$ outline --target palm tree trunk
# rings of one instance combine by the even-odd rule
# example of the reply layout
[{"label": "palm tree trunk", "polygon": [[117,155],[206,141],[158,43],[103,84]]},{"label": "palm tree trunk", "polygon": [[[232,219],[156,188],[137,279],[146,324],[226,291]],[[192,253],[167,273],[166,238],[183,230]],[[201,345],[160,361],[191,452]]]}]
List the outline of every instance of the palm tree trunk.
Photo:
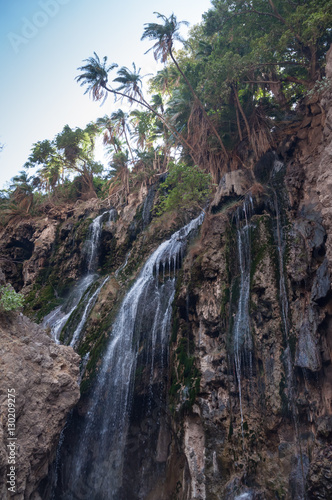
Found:
[{"label": "palm tree trunk", "polygon": [[126,142],[129,149],[132,160],[133,166],[134,164],[134,158],[132,150],[130,145],[128,139],[125,127],[125,124],[121,125],[123,126],[123,130]]}]

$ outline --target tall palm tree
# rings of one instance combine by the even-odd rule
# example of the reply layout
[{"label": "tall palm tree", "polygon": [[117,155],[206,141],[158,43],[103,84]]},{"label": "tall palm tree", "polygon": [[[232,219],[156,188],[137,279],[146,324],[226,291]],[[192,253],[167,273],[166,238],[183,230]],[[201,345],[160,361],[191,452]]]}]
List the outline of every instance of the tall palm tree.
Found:
[{"label": "tall palm tree", "polygon": [[224,145],[214,125],[197,95],[190,82],[180,67],[173,53],[173,44],[175,40],[183,41],[182,40],[179,34],[179,28],[181,24],[188,24],[187,22],[183,21],[178,22],[175,15],[173,13],[169,18],[157,12],[153,13],[163,20],[163,24],[153,23],[146,23],[141,40],[145,39],[156,40],[156,43],[148,51],[153,50],[156,61],[161,60],[161,62],[165,63],[169,54],[173,62],[186,83],[202,111],[203,115],[217,138],[227,160],[228,155]]}]

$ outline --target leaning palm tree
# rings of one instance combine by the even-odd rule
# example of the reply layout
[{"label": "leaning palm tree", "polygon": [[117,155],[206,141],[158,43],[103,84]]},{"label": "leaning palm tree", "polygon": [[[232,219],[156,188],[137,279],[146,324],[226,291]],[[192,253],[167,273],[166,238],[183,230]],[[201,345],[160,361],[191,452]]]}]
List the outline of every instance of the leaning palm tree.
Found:
[{"label": "leaning palm tree", "polygon": [[169,55],[181,75],[185,81],[200,108],[206,120],[217,138],[227,160],[228,155],[224,145],[213,123],[207,113],[202,103],[198,97],[190,82],[180,67],[173,53],[173,44],[175,40],[182,41],[182,40],[179,34],[179,28],[181,24],[188,24],[187,22],[183,21],[178,22],[175,15],[171,14],[169,18],[157,12],[153,13],[163,20],[163,24],[153,23],[146,23],[141,40],[145,39],[156,40],[156,43],[146,52],[153,51],[156,61],[161,60],[161,62],[165,63]]},{"label": "leaning palm tree", "polygon": [[107,96],[107,90],[106,86],[108,81],[108,73],[116,67],[119,66],[115,63],[108,65],[107,62],[107,58],[105,55],[102,63],[95,51],[94,56],[87,59],[83,62],[87,62],[87,64],[77,69],[84,72],[76,77],[76,79],[81,85],[88,85],[85,94],[89,93],[93,100],[97,101],[101,100],[105,100]]},{"label": "leaning palm tree", "polygon": [[85,93],[89,93],[93,100],[97,101],[106,99],[108,93],[113,93],[116,97],[125,98],[131,102],[135,102],[152,112],[163,122],[181,144],[188,149],[194,161],[195,152],[193,148],[183,136],[177,132],[173,126],[144,99],[139,81],[140,77],[137,76],[135,65],[134,68],[135,78],[128,68],[121,68],[118,72],[119,77],[118,83],[122,83],[119,89],[115,89],[109,86],[108,81],[108,72],[118,66],[115,64],[107,65],[107,57],[105,56],[102,63],[95,52],[94,56],[83,61],[88,63],[78,68],[82,73],[76,77],[77,82],[82,86],[87,85]]},{"label": "leaning palm tree", "polygon": [[140,76],[140,67],[137,71],[134,61],[132,64],[134,70],[132,71],[126,67],[120,68],[117,73],[119,76],[112,81],[122,84],[116,89],[119,91],[123,91],[130,101],[133,98],[140,100],[143,102],[145,102],[143,95],[142,88],[142,78],[149,75]]}]

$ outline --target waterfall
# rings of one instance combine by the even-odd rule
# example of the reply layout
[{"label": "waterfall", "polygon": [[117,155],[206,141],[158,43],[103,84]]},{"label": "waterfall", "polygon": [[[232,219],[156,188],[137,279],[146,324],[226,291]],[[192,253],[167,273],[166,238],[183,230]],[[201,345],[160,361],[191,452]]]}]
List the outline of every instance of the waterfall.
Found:
[{"label": "waterfall", "polygon": [[70,344],[71,347],[75,348],[81,332],[85,324],[86,320],[96,301],[100,292],[104,285],[109,279],[109,277],[106,277],[99,286],[93,294],[89,298],[85,307],[80,321],[73,334]]},{"label": "waterfall", "polygon": [[238,211],[236,215],[237,227],[237,243],[238,257],[240,272],[239,297],[237,312],[235,316],[233,331],[234,355],[236,375],[238,385],[240,409],[242,438],[244,437],[243,422],[242,394],[241,381],[241,356],[243,351],[250,353],[250,364],[251,358],[252,342],[250,332],[249,301],[250,291],[250,269],[251,265],[250,246],[250,218],[253,207],[252,198],[247,196],[243,203],[242,212]]},{"label": "waterfall", "polygon": [[89,227],[88,238],[85,243],[85,251],[87,263],[87,271],[89,275],[95,272],[98,262],[97,256],[100,242],[100,238],[102,230],[103,223],[105,219],[106,214],[108,214],[108,222],[115,220],[116,214],[116,209],[112,209],[104,212],[95,218]]},{"label": "waterfall", "polygon": [[96,278],[98,276],[94,274],[88,274],[77,282],[71,290],[67,299],[61,306],[59,306],[46,316],[43,321],[43,327],[49,326],[51,329],[52,336],[56,343],[60,344],[60,335],[63,328],[70,317],[73,314],[81,300],[84,294]]},{"label": "waterfall", "polygon": [[[83,297],[91,285],[95,282],[98,277],[96,270],[98,263],[98,252],[103,223],[106,218],[106,214],[108,214],[108,222],[114,220],[116,213],[115,208],[104,212],[100,215],[96,217],[90,225],[88,233],[88,237],[84,245],[84,252],[86,263],[87,271],[86,275],[77,282],[73,287],[64,303],[56,308],[43,319],[43,327],[49,326],[53,337],[56,343],[60,344],[60,338],[61,332],[64,327],[78,307]],[[88,315],[92,308],[102,287],[106,281],[105,279],[98,288],[98,293],[94,292],[91,297],[87,297],[88,301],[84,311],[82,319],[74,332],[70,346],[74,346],[82,330]]]},{"label": "waterfall", "polygon": [[[283,230],[281,222],[281,214],[277,191],[277,186],[273,188],[273,198],[276,220],[276,231],[277,247],[279,270],[279,291],[282,322],[286,344],[286,348],[284,351],[284,363],[287,376],[288,402],[289,409],[292,415],[295,433],[299,454],[299,480],[295,498],[298,500],[303,500],[305,497],[305,487],[306,475],[303,460],[305,457],[302,453],[301,443],[299,438],[298,417],[295,401],[296,397],[296,393],[294,375],[294,367],[290,345],[290,341],[289,334],[290,330],[289,319],[289,305],[285,279],[284,270],[284,239]],[[273,177],[280,173],[284,167],[283,163],[275,159],[273,171]],[[272,177],[272,185],[274,179]]]},{"label": "waterfall", "polygon": [[[183,258],[189,235],[201,225],[203,218],[203,214],[173,234],[171,238],[160,245],[148,259],[134,284],[125,296],[111,330],[108,343],[94,387],[91,392],[89,405],[78,436],[75,449],[69,446],[62,467],[61,496],[63,500],[72,498],[110,500],[118,499],[123,480],[122,476],[125,450],[137,362],[144,346],[148,361],[149,371],[144,375],[148,386],[146,402],[146,414],[150,415],[153,396],[152,386],[158,382],[158,374],[155,369],[158,363],[158,370],[167,363],[168,347],[168,337],[171,315],[171,306],[174,298],[176,277],[176,270]],[[169,271],[165,276],[165,267]]]}]

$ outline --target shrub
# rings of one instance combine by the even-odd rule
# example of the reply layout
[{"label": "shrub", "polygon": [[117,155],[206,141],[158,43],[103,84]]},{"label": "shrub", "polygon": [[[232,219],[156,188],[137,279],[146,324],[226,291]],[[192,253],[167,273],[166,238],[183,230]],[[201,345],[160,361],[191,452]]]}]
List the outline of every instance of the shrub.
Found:
[{"label": "shrub", "polygon": [[8,312],[17,310],[22,307],[24,302],[24,298],[22,294],[16,292],[13,287],[9,284],[0,286],[0,311]]},{"label": "shrub", "polygon": [[198,166],[188,166],[180,163],[178,164],[172,164],[169,169],[169,174],[164,182],[160,186],[162,194],[160,202],[158,215],[175,210],[178,212],[195,208],[201,209],[207,200],[211,193],[211,176],[198,168]]}]

